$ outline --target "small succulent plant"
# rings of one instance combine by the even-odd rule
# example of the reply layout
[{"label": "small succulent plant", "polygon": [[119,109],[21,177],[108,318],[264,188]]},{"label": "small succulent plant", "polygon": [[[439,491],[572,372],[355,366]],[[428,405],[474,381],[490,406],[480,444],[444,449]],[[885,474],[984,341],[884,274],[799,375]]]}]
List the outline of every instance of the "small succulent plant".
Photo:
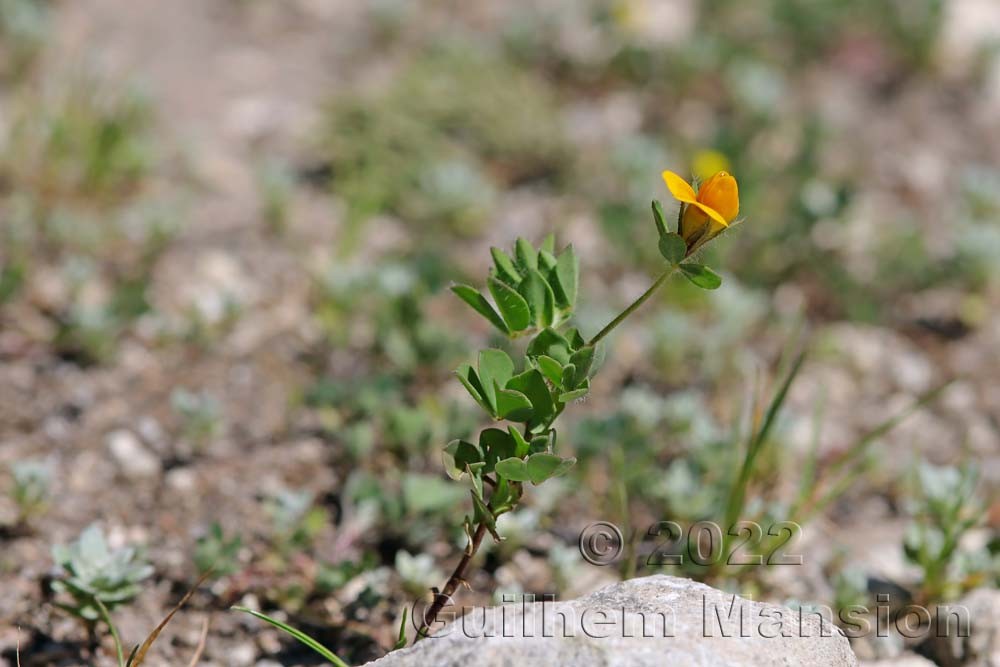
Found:
[{"label": "small succulent plant", "polygon": [[231,575],[240,569],[239,552],[242,547],[242,537],[238,535],[227,536],[219,523],[215,522],[211,526],[208,532],[197,540],[194,555],[194,561],[200,573],[204,574],[211,571],[216,576],[224,576]]},{"label": "small succulent plant", "polygon": [[13,479],[13,485],[11,495],[18,509],[18,519],[20,523],[25,523],[42,513],[48,503],[49,497],[52,472],[47,462],[36,460],[25,460],[14,463],[11,468]]},{"label": "small succulent plant", "polygon": [[52,554],[55,562],[65,574],[51,585],[56,593],[67,594],[73,601],[57,604],[63,609],[90,622],[100,619],[103,615],[101,607],[108,609],[131,600],[141,591],[139,583],[153,574],[153,569],[135,547],[110,548],[100,527],[95,523],[84,530],[76,541],[68,545],[58,545],[53,548]]}]

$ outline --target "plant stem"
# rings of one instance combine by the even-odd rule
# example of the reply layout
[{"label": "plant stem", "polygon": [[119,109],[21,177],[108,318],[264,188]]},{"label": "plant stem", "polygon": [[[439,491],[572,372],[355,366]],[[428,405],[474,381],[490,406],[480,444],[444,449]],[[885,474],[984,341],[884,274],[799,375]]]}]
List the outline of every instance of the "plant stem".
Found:
[{"label": "plant stem", "polygon": [[122,643],[118,631],[111,618],[108,610],[101,600],[94,596],[93,599],[100,612],[102,619],[106,624],[110,631],[116,647],[117,659],[119,667],[125,667],[125,662]]},{"label": "plant stem", "polygon": [[655,292],[679,267],[679,265],[673,265],[657,278],[655,282],[641,295],[630,305],[616,317],[588,342],[588,346],[593,346],[605,337],[630,315],[647,301]]},{"label": "plant stem", "polygon": [[414,641],[418,641],[428,635],[429,628],[435,621],[438,615],[445,605],[449,603],[453,594],[464,580],[465,572],[479,548],[488,528],[484,522],[480,522],[473,536],[468,549],[464,552],[462,557],[445,586],[435,597],[434,601],[425,615],[421,626]]}]

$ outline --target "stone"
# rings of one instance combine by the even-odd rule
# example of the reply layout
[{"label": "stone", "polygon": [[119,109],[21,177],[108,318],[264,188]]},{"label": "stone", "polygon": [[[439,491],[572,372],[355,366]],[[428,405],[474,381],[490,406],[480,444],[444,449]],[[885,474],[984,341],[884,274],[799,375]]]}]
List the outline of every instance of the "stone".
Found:
[{"label": "stone", "polygon": [[860,663],[860,667],[936,667],[934,663],[923,657],[912,653],[905,653],[894,658],[881,660],[863,661]]},{"label": "stone", "polygon": [[129,430],[121,429],[111,432],[107,437],[107,446],[109,451],[118,464],[122,472],[129,477],[153,477],[159,475],[162,466],[159,458],[143,446],[138,437]]},{"label": "stone", "polygon": [[966,628],[950,627],[939,627],[921,648],[921,652],[932,657],[937,664],[946,666],[959,665],[966,667],[993,667],[1000,664],[1000,590],[984,588],[975,590],[953,603],[947,603],[947,607],[967,611],[970,627]]},{"label": "stone", "polygon": [[690,580],[663,575],[657,575],[613,584],[580,599],[565,601],[529,601],[500,607],[478,608],[434,631],[434,636],[367,664],[371,667],[407,667],[476,665],[480,667],[526,667],[532,665],[571,665],[575,667],[660,667],[673,664],[695,667],[751,667],[762,666],[827,667],[854,666],[858,664],[846,638],[827,619],[821,623],[818,615],[765,603],[754,602]]}]

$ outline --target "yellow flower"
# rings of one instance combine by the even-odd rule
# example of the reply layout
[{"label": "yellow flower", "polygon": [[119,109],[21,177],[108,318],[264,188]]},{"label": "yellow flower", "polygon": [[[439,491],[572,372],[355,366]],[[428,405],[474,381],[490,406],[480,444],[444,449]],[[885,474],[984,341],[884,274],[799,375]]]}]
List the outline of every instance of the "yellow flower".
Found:
[{"label": "yellow flower", "polygon": [[679,233],[690,246],[705,236],[706,240],[716,235],[729,225],[739,214],[739,197],[736,179],[726,171],[720,171],[703,183],[696,194],[691,185],[673,171],[663,171],[662,176],[672,195],[684,204]]},{"label": "yellow flower", "polygon": [[702,182],[706,181],[719,171],[731,171],[731,166],[729,160],[725,155],[719,151],[711,149],[697,151],[692,158],[691,163],[692,173]]}]

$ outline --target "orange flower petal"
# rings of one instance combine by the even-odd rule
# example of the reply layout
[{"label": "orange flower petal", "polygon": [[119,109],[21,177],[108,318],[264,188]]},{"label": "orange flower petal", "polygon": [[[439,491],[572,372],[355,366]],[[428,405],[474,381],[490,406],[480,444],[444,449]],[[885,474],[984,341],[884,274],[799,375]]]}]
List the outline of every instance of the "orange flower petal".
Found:
[{"label": "orange flower petal", "polygon": [[695,203],[697,200],[697,196],[693,188],[688,182],[672,171],[667,170],[662,172],[662,177],[674,198],[682,202],[689,203]]},{"label": "orange flower petal", "polygon": [[725,224],[735,219],[739,211],[739,197],[736,179],[727,172],[719,171],[702,185],[699,190],[697,199],[702,204],[717,212],[720,217],[714,219]]}]

